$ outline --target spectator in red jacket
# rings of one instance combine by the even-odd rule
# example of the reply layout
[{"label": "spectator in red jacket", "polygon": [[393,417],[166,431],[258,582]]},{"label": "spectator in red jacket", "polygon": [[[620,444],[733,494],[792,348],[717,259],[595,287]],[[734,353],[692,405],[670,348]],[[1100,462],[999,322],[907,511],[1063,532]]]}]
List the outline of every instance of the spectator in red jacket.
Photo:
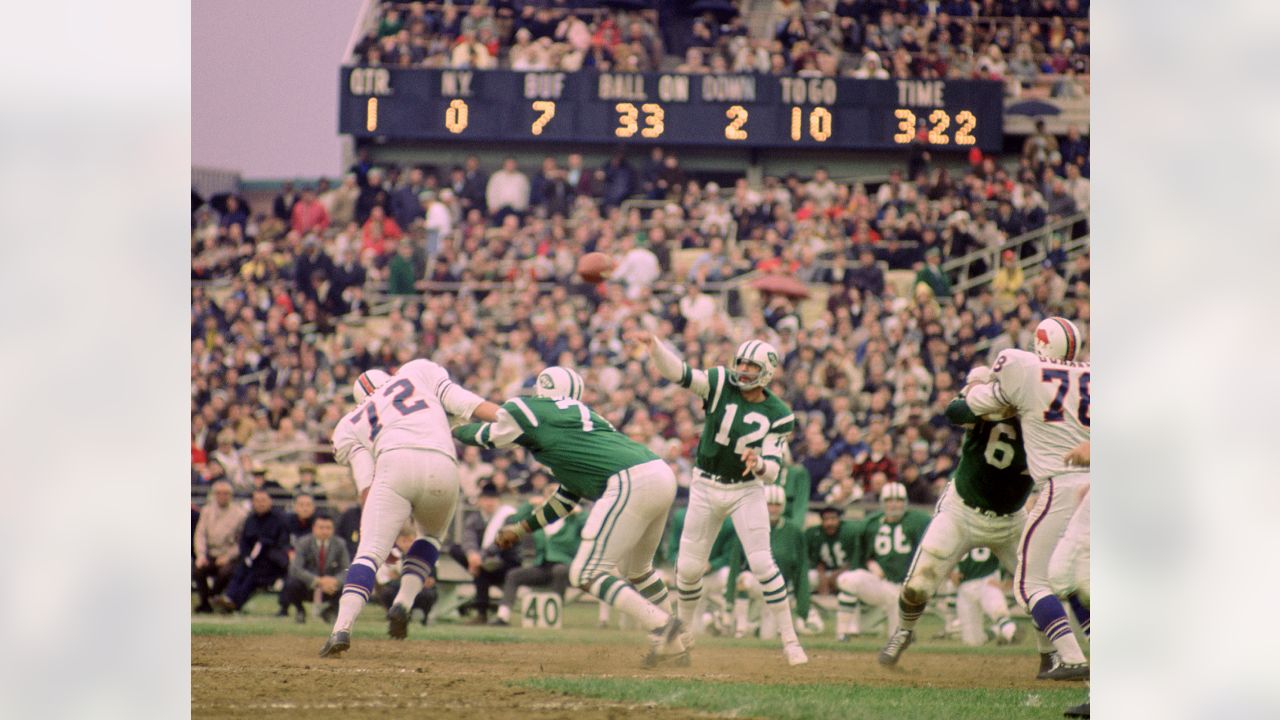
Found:
[{"label": "spectator in red jacket", "polygon": [[314,191],[310,188],[305,188],[301,198],[293,207],[291,221],[291,229],[296,232],[304,234],[314,231],[318,232],[326,230],[329,226],[330,220],[324,205],[318,199]]},{"label": "spectator in red jacket", "polygon": [[372,249],[380,256],[386,255],[395,248],[399,239],[403,236],[403,232],[395,220],[387,216],[384,209],[380,206],[375,206],[371,211],[369,218],[365,223],[362,229],[362,249]]}]

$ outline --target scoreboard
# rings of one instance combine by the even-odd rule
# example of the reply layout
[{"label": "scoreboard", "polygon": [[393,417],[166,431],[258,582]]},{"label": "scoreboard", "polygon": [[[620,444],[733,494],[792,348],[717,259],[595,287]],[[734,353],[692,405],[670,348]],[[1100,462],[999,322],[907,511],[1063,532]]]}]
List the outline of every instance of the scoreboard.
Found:
[{"label": "scoreboard", "polygon": [[932,149],[999,151],[1003,140],[1002,86],[999,82],[968,80],[866,80],[737,74],[716,75],[646,74],[585,71],[572,73],[345,67],[340,70],[339,132],[357,137],[399,140],[551,141],[616,145],[620,143],[762,148],[827,148],[853,150],[900,149],[922,133]]}]

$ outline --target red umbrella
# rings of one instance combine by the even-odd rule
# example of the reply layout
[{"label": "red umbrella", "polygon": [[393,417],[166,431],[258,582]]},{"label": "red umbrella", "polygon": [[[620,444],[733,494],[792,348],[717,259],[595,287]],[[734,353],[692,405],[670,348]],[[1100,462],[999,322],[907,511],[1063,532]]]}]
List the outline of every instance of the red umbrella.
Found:
[{"label": "red umbrella", "polygon": [[795,298],[806,298],[810,297],[810,291],[806,284],[792,276],[779,274],[769,274],[756,279],[752,283],[752,287],[762,292],[779,294]]}]

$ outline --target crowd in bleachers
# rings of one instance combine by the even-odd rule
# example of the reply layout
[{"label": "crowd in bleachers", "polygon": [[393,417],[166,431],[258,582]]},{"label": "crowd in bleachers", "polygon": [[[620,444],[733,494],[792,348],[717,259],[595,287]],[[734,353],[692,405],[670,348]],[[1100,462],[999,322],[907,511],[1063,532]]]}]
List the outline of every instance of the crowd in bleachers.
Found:
[{"label": "crowd in bleachers", "polygon": [[[199,485],[226,477],[241,494],[266,481],[254,464],[327,462],[328,435],[347,405],[350,382],[365,367],[393,368],[415,356],[433,356],[476,392],[498,400],[519,393],[545,364],[563,363],[581,367],[590,384],[586,400],[619,426],[676,461],[687,464],[698,418],[690,402],[623,352],[622,332],[639,324],[657,330],[698,365],[725,363],[737,339],[764,336],[783,351],[786,384],[781,391],[802,417],[794,455],[812,471],[815,500],[823,496],[829,473],[850,469],[867,490],[872,466],[889,456],[894,476],[908,464],[932,467],[954,452],[956,436],[941,420],[940,409],[966,371],[980,341],[998,348],[1023,342],[1038,318],[1054,312],[1088,322],[1088,258],[1069,260],[1056,238],[1042,267],[1026,273],[1012,250],[1001,252],[1010,237],[1075,213],[1087,200],[1087,152],[1065,140],[1031,138],[1016,164],[985,158],[958,177],[924,164],[910,182],[895,172],[879,185],[834,181],[821,169],[811,178],[769,178],[757,189],[740,180],[731,191],[685,176],[676,157],[656,151],[637,172],[621,155],[592,171],[577,158],[549,158],[531,179],[512,160],[488,175],[474,158],[451,170],[375,168],[359,162],[342,185],[320,192],[286,187],[266,213],[233,206],[197,210],[192,244],[194,281],[191,310],[193,480]],[[707,288],[752,271],[782,273],[830,288],[829,300],[814,322],[804,322],[795,300],[767,295],[761,312],[738,318],[740,294],[707,292]],[[951,292],[954,279],[939,263],[978,248],[998,267],[992,284],[969,294]],[[618,257],[614,281],[597,289],[574,282],[575,259],[593,250]],[[525,458],[498,456],[492,481],[503,489],[527,486],[534,472]],[[904,293],[885,281],[885,270],[918,270],[914,287]],[[659,199],[657,209],[623,211],[617,201],[632,195]],[[944,471],[935,469],[914,492],[923,501]],[[907,461],[920,440],[929,463]],[[697,257],[676,272],[675,256],[689,251]],[[390,303],[390,311],[369,320],[374,303]],[[299,223],[311,213],[322,221],[310,227]]]},{"label": "crowd in bleachers", "polygon": [[1089,56],[1088,0],[946,0],[775,0],[769,17],[773,33],[753,36],[740,9],[743,3],[723,3],[723,13],[665,15],[661,26],[658,13],[559,1],[499,2],[464,3],[383,2],[372,28],[355,48],[355,62],[369,66],[574,71],[586,69],[639,72],[750,73],[820,77],[954,79],[990,79],[1004,82],[1012,95],[1035,91],[1061,97],[1080,97],[1088,92]]}]

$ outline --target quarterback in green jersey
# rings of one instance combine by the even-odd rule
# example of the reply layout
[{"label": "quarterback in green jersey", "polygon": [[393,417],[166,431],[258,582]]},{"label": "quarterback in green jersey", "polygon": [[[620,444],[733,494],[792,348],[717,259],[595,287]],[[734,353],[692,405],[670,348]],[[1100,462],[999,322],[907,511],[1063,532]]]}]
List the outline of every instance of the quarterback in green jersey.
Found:
[{"label": "quarterback in green jersey", "polygon": [[650,647],[643,664],[652,666],[662,659],[674,659],[679,665],[688,663],[688,654],[681,641],[682,623],[664,609],[668,590],[652,564],[676,490],[676,478],[668,465],[648,449],[617,431],[609,422],[580,402],[583,381],[576,371],[555,365],[538,373],[534,397],[514,397],[499,408],[496,422],[466,424],[454,430],[454,437],[466,444],[489,448],[519,445],[529,450],[537,461],[551,470],[560,486],[556,492],[526,518],[500,529],[495,544],[504,549],[518,543],[523,536],[563,518],[583,499],[595,500],[581,532],[581,543],[569,569],[569,582],[636,619],[650,634]]},{"label": "quarterback in green jersey", "polygon": [[[966,427],[955,472],[938,502],[934,517],[900,595],[901,626],[890,638],[877,659],[885,666],[895,665],[902,653],[913,641],[915,626],[929,599],[963,556],[975,548],[990,548],[1005,571],[1012,575],[1016,563],[1018,542],[1026,522],[1025,504],[1033,486],[1017,418],[977,417],[960,397],[946,408],[946,417],[954,424]],[[991,371],[983,366],[970,371],[966,387],[987,381]]]},{"label": "quarterback in green jersey", "polygon": [[882,487],[880,495],[882,510],[869,515],[864,519],[860,536],[860,557],[854,564],[855,569],[842,573],[837,579],[839,608],[837,614],[837,638],[842,639],[859,631],[859,602],[884,610],[891,638],[897,630],[899,622],[897,599],[902,583],[908,575],[913,556],[931,520],[927,514],[907,507],[907,491],[903,483],[889,482]]},{"label": "quarterback in green jersey", "polygon": [[[703,402],[705,420],[697,450],[688,506],[676,566],[679,618],[691,628],[703,590],[702,582],[714,538],[725,517],[731,517],[750,569],[763,589],[767,612],[774,614],[787,662],[793,666],[808,662],[793,627],[786,583],[770,549],[769,522],[764,493],[765,484],[776,484],[784,462],[782,448],[794,430],[795,418],[787,403],[767,388],[779,368],[779,353],[768,343],[751,339],[738,346],[731,367],[718,366],[703,370],[690,367],[670,348],[647,331],[631,331],[627,339],[646,350],[661,376],[694,392]],[[686,644],[692,641],[692,633],[685,637]]]}]

